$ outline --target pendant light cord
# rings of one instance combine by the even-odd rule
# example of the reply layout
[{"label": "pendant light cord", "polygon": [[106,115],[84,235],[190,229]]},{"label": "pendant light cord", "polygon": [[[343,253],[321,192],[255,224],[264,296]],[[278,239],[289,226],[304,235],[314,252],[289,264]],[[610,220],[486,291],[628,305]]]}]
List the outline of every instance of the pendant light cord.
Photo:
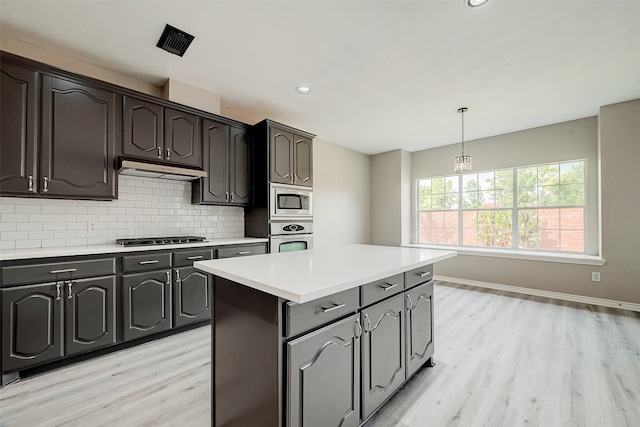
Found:
[{"label": "pendant light cord", "polygon": [[461,112],[462,134],[462,155],[464,158],[464,110],[461,111]]}]

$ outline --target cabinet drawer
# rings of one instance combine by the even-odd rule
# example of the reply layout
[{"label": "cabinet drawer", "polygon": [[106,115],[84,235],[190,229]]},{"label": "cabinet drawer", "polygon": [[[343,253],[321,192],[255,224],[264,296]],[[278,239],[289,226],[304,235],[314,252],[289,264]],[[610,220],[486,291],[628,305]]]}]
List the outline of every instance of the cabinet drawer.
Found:
[{"label": "cabinet drawer", "polygon": [[216,251],[216,259],[253,255],[264,254],[266,253],[266,244],[254,244],[256,245],[251,245],[233,246],[217,248]]},{"label": "cabinet drawer", "polygon": [[124,256],[122,260],[123,273],[151,271],[169,268],[171,267],[171,252],[150,252],[142,255],[134,255]]},{"label": "cabinet drawer", "polygon": [[285,336],[290,337],[330,322],[346,315],[357,311],[359,307],[359,288],[354,288],[302,304],[290,302],[285,303]]},{"label": "cabinet drawer", "polygon": [[426,282],[433,278],[433,263],[425,266],[414,269],[404,273],[405,275],[405,289],[408,289],[418,284]]},{"label": "cabinet drawer", "polygon": [[213,250],[211,249],[200,249],[196,250],[189,250],[183,251],[173,252],[173,267],[185,267],[192,266],[194,261],[208,260],[212,260]]},{"label": "cabinet drawer", "polygon": [[364,285],[360,288],[361,292],[361,306],[367,306],[403,291],[404,289],[404,278],[403,273],[402,273],[373,282]]},{"label": "cabinet drawer", "polygon": [[115,258],[106,258],[104,259],[97,259],[50,263],[42,263],[26,265],[10,266],[4,266],[1,268],[2,280],[2,286],[7,286],[32,283],[47,282],[59,280],[65,280],[89,277],[95,277],[115,274]]}]

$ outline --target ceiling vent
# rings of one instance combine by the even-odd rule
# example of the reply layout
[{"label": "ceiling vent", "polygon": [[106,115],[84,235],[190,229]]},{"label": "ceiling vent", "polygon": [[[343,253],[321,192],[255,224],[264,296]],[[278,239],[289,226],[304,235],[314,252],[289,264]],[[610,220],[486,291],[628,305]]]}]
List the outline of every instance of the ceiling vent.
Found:
[{"label": "ceiling vent", "polygon": [[158,47],[171,53],[182,57],[193,40],[194,40],[194,36],[167,24],[157,44]]}]

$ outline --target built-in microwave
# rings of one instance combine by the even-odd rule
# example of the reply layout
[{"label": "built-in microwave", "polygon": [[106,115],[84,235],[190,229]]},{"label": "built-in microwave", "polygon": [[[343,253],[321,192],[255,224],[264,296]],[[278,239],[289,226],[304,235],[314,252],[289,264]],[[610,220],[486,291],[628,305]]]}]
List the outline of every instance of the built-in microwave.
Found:
[{"label": "built-in microwave", "polygon": [[303,218],[312,219],[312,189],[306,187],[278,184],[270,184],[270,219],[276,219],[294,218],[296,219]]}]

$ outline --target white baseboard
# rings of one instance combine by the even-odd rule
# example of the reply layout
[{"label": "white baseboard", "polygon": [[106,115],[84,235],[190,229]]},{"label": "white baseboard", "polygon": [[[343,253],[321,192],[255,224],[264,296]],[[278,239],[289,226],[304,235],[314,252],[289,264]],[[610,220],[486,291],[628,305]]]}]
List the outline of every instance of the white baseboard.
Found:
[{"label": "white baseboard", "polygon": [[538,296],[594,305],[623,309],[638,312],[640,312],[640,304],[606,299],[583,296],[536,289],[486,282],[436,275],[434,275],[434,280],[446,281],[460,284],[480,287],[518,293],[527,295]]}]

